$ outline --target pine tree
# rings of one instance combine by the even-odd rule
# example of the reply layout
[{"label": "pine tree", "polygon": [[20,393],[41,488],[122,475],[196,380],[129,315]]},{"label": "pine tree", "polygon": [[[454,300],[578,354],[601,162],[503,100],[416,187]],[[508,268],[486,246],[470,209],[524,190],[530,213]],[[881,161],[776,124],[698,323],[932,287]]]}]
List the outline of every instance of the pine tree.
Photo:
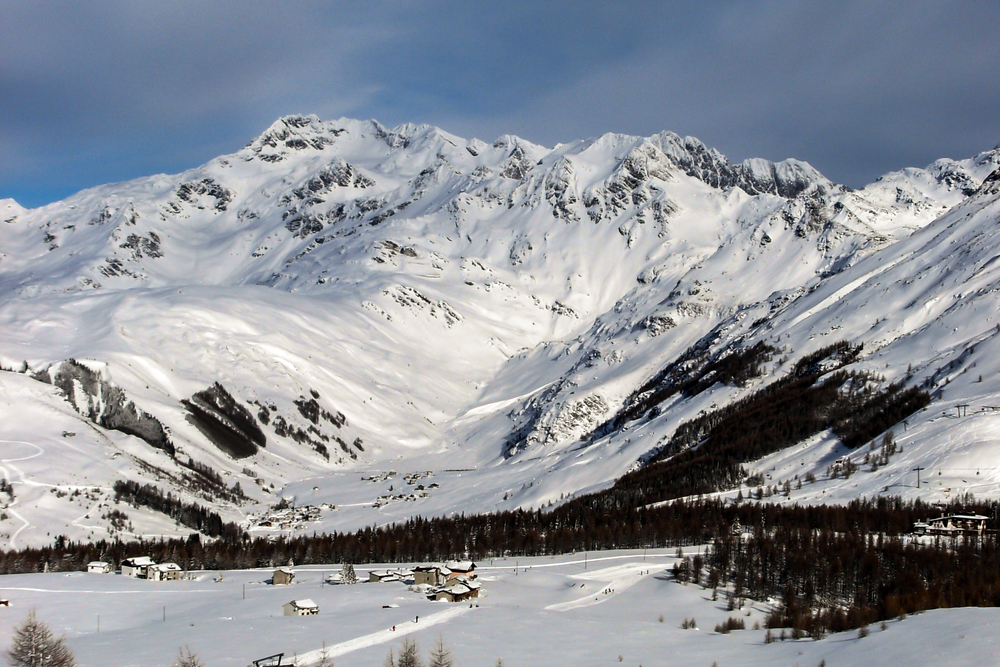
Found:
[{"label": "pine tree", "polygon": [[189,648],[185,646],[184,648],[180,649],[178,654],[171,666],[172,667],[204,667],[204,663],[198,658],[196,654],[191,652]]},{"label": "pine tree", "polygon": [[415,641],[408,639],[404,639],[402,645],[397,663],[397,667],[424,667],[419,656],[419,650]]},{"label": "pine tree", "polygon": [[347,563],[343,564],[341,574],[341,584],[356,584],[358,580],[354,568],[353,564]]},{"label": "pine tree", "polygon": [[11,647],[7,654],[11,667],[75,667],[76,663],[73,655],[62,638],[55,638],[51,630],[43,623],[37,620],[33,609],[28,615],[24,623],[14,630]]},{"label": "pine tree", "polygon": [[396,663],[395,661],[393,652],[390,646],[389,652],[383,664],[383,667],[396,667]]},{"label": "pine tree", "polygon": [[320,659],[316,662],[314,667],[334,667],[334,663],[333,659],[329,656],[329,650],[324,641],[320,654]]},{"label": "pine tree", "polygon": [[449,651],[443,646],[443,639],[440,635],[437,641],[432,649],[430,653],[428,667],[453,667],[454,662]]}]

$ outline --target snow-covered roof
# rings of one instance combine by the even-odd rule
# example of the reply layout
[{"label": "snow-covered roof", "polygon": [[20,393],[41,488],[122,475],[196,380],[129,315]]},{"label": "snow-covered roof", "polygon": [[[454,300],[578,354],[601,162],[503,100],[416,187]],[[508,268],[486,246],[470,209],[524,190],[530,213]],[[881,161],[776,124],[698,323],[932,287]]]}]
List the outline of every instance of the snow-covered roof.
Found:
[{"label": "snow-covered roof", "polygon": [[106,562],[102,561],[93,561],[89,563],[88,562],[88,567],[102,567],[110,565]]},{"label": "snow-covered roof", "polygon": [[129,557],[122,562],[122,564],[128,566],[148,566],[155,565],[155,562],[148,556]]},{"label": "snow-covered roof", "polygon": [[297,608],[303,609],[307,609],[318,608],[318,604],[310,599],[302,599],[298,600],[294,600],[287,603],[292,605]]},{"label": "snow-covered roof", "polygon": [[181,571],[182,569],[178,564],[170,562],[164,563],[151,565],[149,569],[160,571]]},{"label": "snow-covered roof", "polygon": [[439,571],[444,574],[448,574],[452,571],[444,565],[440,564],[431,564],[427,565],[416,566],[413,571]]},{"label": "snow-covered roof", "polygon": [[467,572],[475,569],[475,564],[471,561],[457,561],[454,560],[445,562],[445,567],[452,571]]},{"label": "snow-covered roof", "polygon": [[291,569],[287,567],[280,567],[276,569],[276,572],[280,572],[286,574],[294,575],[294,571]]},{"label": "snow-covered roof", "polygon": [[942,522],[950,520],[965,520],[984,521],[988,520],[988,517],[981,515],[949,515],[931,519],[930,523]]}]

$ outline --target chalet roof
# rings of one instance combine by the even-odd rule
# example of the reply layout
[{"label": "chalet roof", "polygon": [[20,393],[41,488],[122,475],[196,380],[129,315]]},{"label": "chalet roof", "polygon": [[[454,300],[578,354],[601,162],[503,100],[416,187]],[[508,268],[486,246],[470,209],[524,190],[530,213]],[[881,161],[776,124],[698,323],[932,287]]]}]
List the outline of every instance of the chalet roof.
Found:
[{"label": "chalet roof", "polygon": [[155,562],[148,556],[129,557],[122,561],[122,564],[133,567],[138,566],[146,566],[155,565]]},{"label": "chalet roof", "polygon": [[986,521],[990,518],[982,515],[949,515],[930,519],[930,523],[944,522],[950,520],[961,520]]},{"label": "chalet roof", "polygon": [[102,561],[92,561],[87,565],[90,567],[102,567],[110,565],[106,562]]},{"label": "chalet roof", "polygon": [[442,589],[442,592],[446,592],[455,595],[461,595],[470,592],[472,589],[466,584],[461,583],[457,583]]},{"label": "chalet roof", "polygon": [[443,574],[447,574],[452,573],[450,569],[444,565],[440,564],[431,564],[427,565],[416,566],[413,571],[422,571],[426,572],[433,571],[438,571]]},{"label": "chalet roof", "polygon": [[285,574],[294,575],[294,571],[291,569],[287,567],[280,567],[275,569],[276,572],[280,572]]},{"label": "chalet roof", "polygon": [[150,565],[150,569],[158,571],[181,571],[182,569],[178,564],[170,562],[166,563]]},{"label": "chalet roof", "polygon": [[315,608],[318,609],[319,605],[311,599],[300,599],[291,601],[286,604],[291,604],[293,607],[301,609],[311,609]]},{"label": "chalet roof", "polygon": [[475,564],[471,561],[456,561],[452,560],[445,563],[445,567],[454,572],[468,572],[475,569]]}]

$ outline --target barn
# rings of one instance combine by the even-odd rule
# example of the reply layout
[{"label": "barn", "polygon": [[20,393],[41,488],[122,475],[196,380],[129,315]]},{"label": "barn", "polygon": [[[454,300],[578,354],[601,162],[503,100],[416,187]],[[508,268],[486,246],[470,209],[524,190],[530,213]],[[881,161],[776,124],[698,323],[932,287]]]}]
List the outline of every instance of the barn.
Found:
[{"label": "barn", "polygon": [[283,567],[276,569],[272,576],[272,585],[287,585],[292,584],[295,576],[294,572],[288,568]]},{"label": "barn", "polygon": [[310,599],[292,600],[283,606],[283,612],[285,616],[304,616],[315,615],[319,613],[319,605]]}]

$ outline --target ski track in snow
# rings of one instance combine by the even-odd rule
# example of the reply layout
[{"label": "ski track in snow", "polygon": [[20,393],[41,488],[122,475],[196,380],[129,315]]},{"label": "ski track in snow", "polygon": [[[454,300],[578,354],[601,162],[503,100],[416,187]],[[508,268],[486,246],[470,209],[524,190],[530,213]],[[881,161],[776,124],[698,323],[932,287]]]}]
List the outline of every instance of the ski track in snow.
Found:
[{"label": "ski track in snow", "polygon": [[17,550],[17,537],[20,533],[31,525],[20,513],[13,509],[13,505],[18,503],[16,499],[7,509],[13,516],[22,522],[22,526],[17,529],[11,536],[9,541],[11,550]]},{"label": "ski track in snow", "polygon": [[645,577],[652,576],[661,570],[644,562],[633,562],[606,568],[592,572],[573,575],[569,578],[590,582],[601,582],[606,584],[605,588],[608,592],[603,591],[595,595],[589,594],[576,600],[548,605],[544,609],[554,611],[567,611],[600,604],[613,598],[638,583]]},{"label": "ski track in snow", "polygon": [[[473,610],[472,607],[455,607],[424,617],[420,622],[408,621],[395,625],[395,630],[387,629],[352,639],[326,648],[326,653],[329,658],[335,658],[357,650],[389,642],[396,638],[421,630],[427,627],[446,622]],[[323,657],[323,648],[299,655],[292,665],[303,666],[317,662]]]}]

